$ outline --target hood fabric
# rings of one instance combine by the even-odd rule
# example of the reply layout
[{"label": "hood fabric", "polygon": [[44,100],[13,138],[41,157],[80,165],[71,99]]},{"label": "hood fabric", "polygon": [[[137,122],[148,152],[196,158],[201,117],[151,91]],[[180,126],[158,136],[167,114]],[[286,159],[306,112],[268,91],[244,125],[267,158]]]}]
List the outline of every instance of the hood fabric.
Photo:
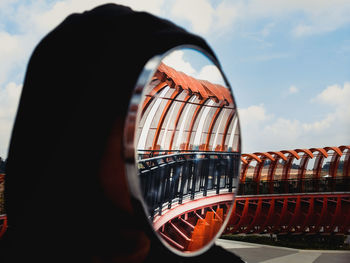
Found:
[{"label": "hood fabric", "polygon": [[[195,45],[205,50],[215,58],[214,54],[204,40],[167,21],[144,12],[134,12],[129,7],[108,4],[80,14],[73,14],[68,17],[42,40],[34,50],[28,65],[19,106],[13,130],[7,164],[5,191],[5,201],[9,227],[3,241],[1,254],[13,260],[23,257],[26,261],[47,262],[90,262],[92,256],[110,254],[116,246],[120,246],[127,251],[128,247],[117,235],[121,224],[143,228],[145,223],[137,218],[132,218],[113,204],[110,199],[106,196],[98,176],[101,158],[106,147],[107,140],[116,119],[125,119],[130,99],[138,77],[147,61],[154,56],[165,52],[174,47],[185,44]],[[149,260],[157,259],[157,255],[166,255],[176,262],[183,260],[163,249],[154,238]]]}]

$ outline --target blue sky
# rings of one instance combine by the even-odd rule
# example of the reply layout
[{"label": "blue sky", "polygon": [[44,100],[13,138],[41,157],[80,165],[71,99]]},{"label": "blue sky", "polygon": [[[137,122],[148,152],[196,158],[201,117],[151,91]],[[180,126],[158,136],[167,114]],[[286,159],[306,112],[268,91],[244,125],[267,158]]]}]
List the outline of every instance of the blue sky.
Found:
[{"label": "blue sky", "polygon": [[[190,31],[203,36],[215,51],[233,88],[241,116],[243,151],[248,152],[344,145],[350,143],[350,1],[346,0],[283,0],[218,1],[200,0],[157,0],[107,1],[128,5],[137,10],[147,11],[170,20]],[[94,0],[38,0],[34,1],[0,0],[0,156],[6,157],[8,143],[27,62],[34,47],[41,38],[68,15],[73,12],[80,12],[106,2]]]}]

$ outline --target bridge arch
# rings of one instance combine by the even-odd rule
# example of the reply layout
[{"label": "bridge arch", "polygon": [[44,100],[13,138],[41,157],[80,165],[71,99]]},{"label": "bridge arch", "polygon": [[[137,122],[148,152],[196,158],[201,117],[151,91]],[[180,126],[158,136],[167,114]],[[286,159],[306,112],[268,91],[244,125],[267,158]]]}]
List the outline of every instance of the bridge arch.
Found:
[{"label": "bridge arch", "polygon": [[[221,85],[208,82],[208,81],[196,79],[165,65],[161,63],[150,84],[146,89],[147,93],[142,104],[141,118],[140,123],[142,127],[138,127],[137,139],[139,143],[138,148],[152,155],[157,155],[157,152],[173,152],[199,150],[206,151],[237,151],[240,146],[238,137],[239,127],[237,120],[237,115],[233,99],[229,90]],[[231,133],[232,127],[236,130]]]},{"label": "bridge arch", "polygon": [[258,162],[256,163],[261,163],[262,161],[257,155],[253,154],[243,154],[242,153],[241,158],[245,160],[243,163],[241,170],[241,176],[240,178],[241,182],[245,182],[247,173],[247,171],[249,167],[250,162],[254,160]]},{"label": "bridge arch", "polygon": [[[288,159],[283,152],[277,152],[271,151],[273,152],[267,152],[270,154],[274,157],[275,161],[271,162],[269,166],[267,179],[269,187],[269,193],[272,194],[274,189],[274,180],[276,172],[276,170],[280,160],[282,161],[282,168],[284,164],[285,165]],[[281,179],[282,175],[282,171],[280,171],[281,176],[280,177]],[[278,168],[281,170],[284,170],[280,168]]]},{"label": "bridge arch", "polygon": [[[305,234],[309,235],[314,234],[350,234],[350,197],[349,193],[350,189],[350,146],[344,145],[337,147],[331,147],[304,149],[286,150],[279,152],[268,152],[277,162],[279,158],[284,160],[283,177],[287,178],[286,185],[295,183],[304,184],[304,187],[295,188],[293,192],[290,191],[290,187],[283,187],[283,180],[273,180],[276,185],[273,192],[264,193],[257,191],[254,193],[241,191],[233,207],[234,211],[231,217],[227,230],[228,233],[243,233],[250,234],[254,233],[263,234],[275,234],[280,233]],[[288,171],[293,159],[297,159],[301,161],[303,168],[307,169],[306,164],[308,160],[312,160],[311,165],[317,169],[321,158],[330,162],[328,169],[333,173],[334,177],[327,177],[332,184],[325,184],[322,177],[314,177],[314,168],[312,168],[312,174],[308,177],[299,177],[292,179]],[[267,157],[257,154],[242,154],[242,163],[241,184],[248,183],[243,181],[244,171],[249,163],[253,160],[257,162],[257,157],[261,161],[256,165],[262,165],[263,159]],[[307,173],[299,171],[299,175]],[[273,168],[272,162],[269,169]],[[332,185],[335,181],[336,185]]]},{"label": "bridge arch", "polygon": [[[253,177],[253,180],[256,184],[256,189],[257,193],[262,192],[260,191],[264,189],[260,189],[261,187],[260,183],[261,181],[261,177],[263,169],[268,171],[268,168],[266,167],[270,167],[270,166],[273,161],[274,163],[275,159],[270,153],[266,152],[255,152],[257,153],[253,153],[261,159],[261,162],[257,164],[256,168],[255,169]],[[264,175],[267,177],[268,176],[268,172],[267,171]],[[265,165],[265,164],[268,160],[270,163],[269,163]],[[265,178],[265,182],[266,180],[268,178]]]},{"label": "bridge arch", "polygon": [[341,145],[343,146],[339,146],[339,148],[342,152],[344,157],[343,168],[343,177],[346,178],[350,177],[350,146]]}]

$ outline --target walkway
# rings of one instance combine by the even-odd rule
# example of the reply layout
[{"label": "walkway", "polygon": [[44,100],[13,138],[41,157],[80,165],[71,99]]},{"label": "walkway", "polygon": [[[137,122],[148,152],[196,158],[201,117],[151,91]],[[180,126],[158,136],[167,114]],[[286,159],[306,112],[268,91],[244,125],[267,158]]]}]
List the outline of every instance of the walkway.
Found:
[{"label": "walkway", "polygon": [[216,244],[221,246],[226,249],[238,255],[245,261],[248,263],[295,263],[346,263],[350,262],[350,251],[332,250],[302,250],[282,247],[278,247],[251,243],[227,240],[220,239],[216,241]]}]

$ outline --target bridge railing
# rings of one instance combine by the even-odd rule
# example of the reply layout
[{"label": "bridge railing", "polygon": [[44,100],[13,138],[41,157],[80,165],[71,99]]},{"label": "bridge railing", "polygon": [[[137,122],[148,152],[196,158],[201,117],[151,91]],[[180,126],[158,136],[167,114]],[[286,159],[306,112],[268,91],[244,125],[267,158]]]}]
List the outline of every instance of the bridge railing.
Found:
[{"label": "bridge railing", "polygon": [[138,169],[144,199],[149,208],[149,212],[152,218],[159,213],[160,216],[164,208],[170,209],[175,204],[181,204],[185,201],[220,193],[233,192],[237,185],[239,176],[240,154],[232,152],[215,152],[183,151],[169,153],[169,152],[154,151],[150,152],[139,151]]},{"label": "bridge railing", "polygon": [[350,177],[340,177],[332,178],[328,177],[316,179],[312,178],[297,179],[279,180],[272,180],[274,181],[267,180],[261,181],[258,183],[252,180],[250,181],[240,182],[239,186],[238,195],[253,195],[276,194],[301,193],[336,192],[350,192]]}]

